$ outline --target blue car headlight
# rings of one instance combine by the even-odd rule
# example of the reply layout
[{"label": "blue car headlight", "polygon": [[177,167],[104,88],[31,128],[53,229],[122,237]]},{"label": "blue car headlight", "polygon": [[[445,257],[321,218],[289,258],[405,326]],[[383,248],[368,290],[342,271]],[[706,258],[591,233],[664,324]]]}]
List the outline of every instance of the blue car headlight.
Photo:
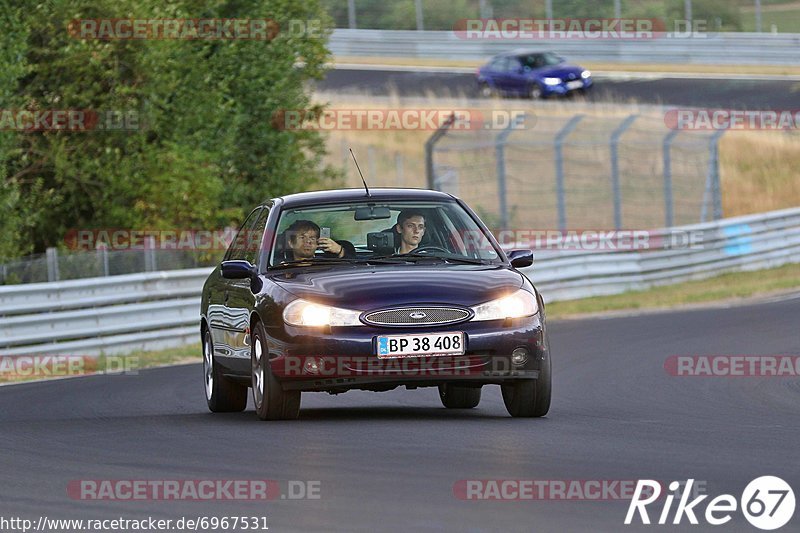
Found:
[{"label": "blue car headlight", "polygon": [[497,320],[509,318],[518,318],[531,316],[537,313],[539,309],[535,295],[522,289],[518,289],[515,293],[472,307],[474,314],[473,321]]},{"label": "blue car headlight", "polygon": [[545,77],[544,79],[544,83],[551,86],[558,85],[562,83],[562,79],[555,77]]},{"label": "blue car headlight", "polygon": [[581,76],[583,79],[587,79],[591,77],[591,72],[588,70],[584,70],[583,72],[582,70]]}]

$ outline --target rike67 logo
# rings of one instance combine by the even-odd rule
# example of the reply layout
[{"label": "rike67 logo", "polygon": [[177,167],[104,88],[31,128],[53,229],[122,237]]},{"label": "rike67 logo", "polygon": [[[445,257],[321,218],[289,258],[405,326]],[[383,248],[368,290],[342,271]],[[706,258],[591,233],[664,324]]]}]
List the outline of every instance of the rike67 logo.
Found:
[{"label": "rike67 logo", "polygon": [[[663,501],[663,506],[656,523],[660,525],[667,524],[672,513],[672,505],[677,496],[679,500],[670,524],[679,525],[685,516],[690,524],[698,525],[698,514],[709,524],[716,526],[728,523],[739,507],[749,523],[760,530],[775,530],[787,524],[794,514],[796,502],[794,493],[790,485],[780,478],[773,476],[762,476],[751,481],[744,490],[739,501],[732,495],[724,493],[707,502],[704,513],[700,513],[700,504],[709,496],[701,495],[689,500],[692,491],[693,479],[688,479],[681,494],[677,492],[684,484],[677,481],[671,482],[668,487],[672,494],[667,494]],[[662,485],[656,480],[638,480],[624,523],[630,525],[637,513],[642,524],[652,524],[647,507],[661,498]]]}]

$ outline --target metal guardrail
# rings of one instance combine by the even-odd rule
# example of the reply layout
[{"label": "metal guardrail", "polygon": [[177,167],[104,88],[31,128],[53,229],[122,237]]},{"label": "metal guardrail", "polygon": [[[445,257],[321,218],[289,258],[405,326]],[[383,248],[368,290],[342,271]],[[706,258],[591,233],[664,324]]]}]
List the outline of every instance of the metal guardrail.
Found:
[{"label": "metal guardrail", "polygon": [[694,64],[761,64],[800,65],[800,34],[732,33],[700,34],[694,37],[678,38],[667,35],[663,37],[641,40],[601,39],[597,40],[573,39],[546,40],[542,39],[463,39],[452,31],[428,31],[335,29],[331,35],[328,46],[335,57],[400,57],[426,59],[471,60],[485,59],[502,52],[517,48],[532,48],[556,51],[575,62]]},{"label": "metal guardrail", "polygon": [[[154,349],[198,343],[200,290],[210,269],[200,269],[140,274],[16,286],[0,287],[0,355],[36,354],[117,354],[139,349]],[[763,213],[657,231],[650,234],[651,240],[679,233],[703,237],[696,248],[667,248],[638,251],[537,251],[535,266],[523,270],[539,288],[547,302],[612,294],[694,279],[699,279],[730,271],[762,269],[800,261],[800,208]]]}]

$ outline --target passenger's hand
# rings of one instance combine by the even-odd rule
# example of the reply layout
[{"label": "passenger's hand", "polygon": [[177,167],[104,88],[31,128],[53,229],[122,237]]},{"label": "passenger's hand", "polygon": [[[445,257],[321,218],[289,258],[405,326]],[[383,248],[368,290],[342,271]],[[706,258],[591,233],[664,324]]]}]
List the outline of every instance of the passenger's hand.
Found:
[{"label": "passenger's hand", "polygon": [[340,257],[343,255],[343,247],[334,240],[327,238],[318,238],[318,247],[322,250],[326,252],[334,254]]}]

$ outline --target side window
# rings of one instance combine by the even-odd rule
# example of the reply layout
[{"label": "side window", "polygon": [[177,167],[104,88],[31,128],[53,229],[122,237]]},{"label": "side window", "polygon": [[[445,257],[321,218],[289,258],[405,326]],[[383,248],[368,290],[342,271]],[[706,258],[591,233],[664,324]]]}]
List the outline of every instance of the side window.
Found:
[{"label": "side window", "polygon": [[259,213],[253,225],[248,231],[248,236],[246,244],[246,250],[245,259],[252,264],[257,265],[260,255],[265,229],[270,211],[270,208],[263,208]]},{"label": "side window", "polygon": [[259,214],[262,210],[258,208],[249,215],[238,232],[225,255],[224,260],[241,260],[246,259],[249,245],[250,235],[250,230],[255,224]]},{"label": "side window", "polygon": [[511,58],[508,62],[507,67],[507,72],[514,73],[518,72],[522,69],[522,64],[519,59],[515,58]]}]

